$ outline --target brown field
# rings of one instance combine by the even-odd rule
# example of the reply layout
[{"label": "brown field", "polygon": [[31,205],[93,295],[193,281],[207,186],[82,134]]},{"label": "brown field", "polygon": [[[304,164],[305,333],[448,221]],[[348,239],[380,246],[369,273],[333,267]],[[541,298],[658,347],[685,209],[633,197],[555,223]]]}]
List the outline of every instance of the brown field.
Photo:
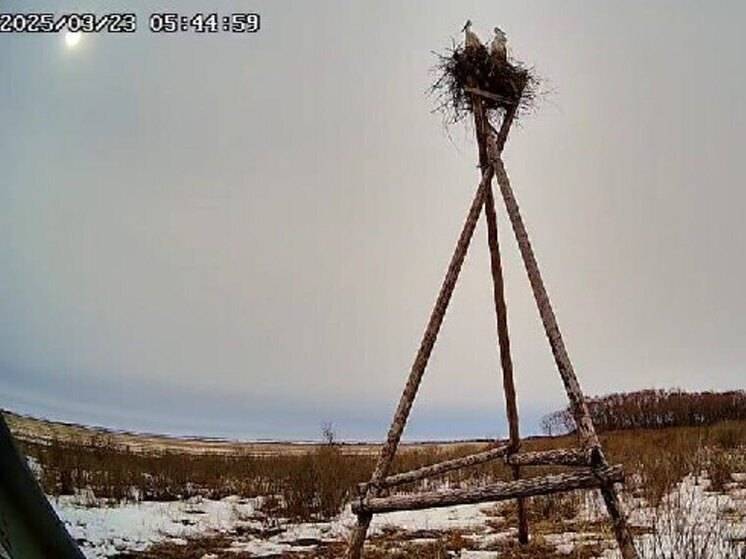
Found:
[{"label": "brown field", "polygon": [[[144,433],[137,433],[45,420],[3,411],[7,422],[18,441],[34,443],[49,443],[53,442],[75,445],[84,445],[95,439],[105,438],[110,445],[136,453],[146,454],[171,453],[192,455],[211,454],[261,456],[284,455],[302,455],[312,451],[325,443],[312,441],[291,442],[275,441],[241,441],[215,438],[181,437]],[[482,447],[487,441],[482,440],[470,440],[466,441],[442,441],[404,442],[400,447],[405,450],[439,449],[448,451],[457,447]],[[377,443],[354,443],[348,442],[340,445],[345,454],[371,455],[377,453],[380,447]]]},{"label": "brown field", "polygon": [[[96,497],[117,499],[166,500],[186,498],[197,495],[218,499],[232,494],[247,497],[275,494],[283,497],[283,514],[304,519],[333,516],[349,500],[357,483],[368,480],[374,466],[379,445],[370,443],[272,442],[243,442],[129,433],[46,421],[4,412],[10,427],[26,452],[44,466],[43,485],[49,495],[69,494],[80,488],[91,489]],[[746,472],[746,421],[726,421],[711,426],[640,429],[603,433],[601,437],[609,461],[625,466],[629,486],[655,503],[687,474],[706,471],[716,487],[726,482],[732,472]],[[486,441],[404,443],[392,470],[398,472],[469,454],[487,448],[490,443]],[[501,460],[446,474],[438,480],[454,485],[510,479],[511,471]],[[527,438],[521,447],[528,451],[571,447],[576,438],[565,436]],[[525,467],[524,476],[566,471],[563,467]],[[418,489],[404,486],[404,490]]]},{"label": "brown field", "polygon": [[[368,480],[375,463],[377,444],[245,442],[193,439],[116,432],[5,414],[9,424],[27,455],[42,467],[37,474],[46,493],[54,497],[88,494],[94,507],[125,503],[215,500],[234,497],[241,500],[264,499],[259,514],[268,531],[249,534],[240,530],[189,536],[187,545],[166,539],[141,552],[126,552],[117,557],[198,559],[208,552],[218,557],[253,557],[227,550],[235,540],[271,538],[271,534],[304,523],[334,523],[355,492],[356,483]],[[746,421],[728,421],[707,426],[625,430],[600,435],[610,462],[624,465],[626,476],[625,499],[649,507],[666,509],[665,499],[687,475],[708,480],[709,490],[723,493],[746,490]],[[575,546],[573,558],[590,559],[609,547],[611,539],[607,524],[580,520],[587,503],[583,491],[558,496],[530,498],[528,511],[533,539],[530,547],[515,547],[514,537],[490,544],[505,557],[562,557],[552,540],[563,533],[585,534],[586,539]],[[371,537],[371,557],[448,557],[458,550],[485,549],[483,538],[510,530],[515,524],[515,503],[507,502],[494,506],[494,517],[477,530],[409,531],[396,528]],[[407,443],[395,462],[394,471],[403,471],[482,450],[490,443],[483,441]],[[512,471],[501,460],[442,475],[430,483],[465,487],[511,478]],[[295,551],[275,557],[339,557],[345,544],[339,538],[313,544],[313,551]],[[573,445],[574,436],[535,437],[524,442],[523,450],[542,450]],[[565,470],[560,467],[524,467],[521,474],[527,477]],[[400,488],[405,492],[424,488],[424,482]],[[746,514],[741,508],[726,513],[739,515],[741,523]],[[650,526],[637,526],[638,533],[648,533]]]}]

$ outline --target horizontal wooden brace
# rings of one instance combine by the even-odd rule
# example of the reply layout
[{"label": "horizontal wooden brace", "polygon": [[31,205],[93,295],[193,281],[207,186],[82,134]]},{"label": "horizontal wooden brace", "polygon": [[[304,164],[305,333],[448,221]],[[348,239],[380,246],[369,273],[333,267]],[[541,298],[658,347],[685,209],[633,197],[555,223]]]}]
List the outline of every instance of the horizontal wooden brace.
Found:
[{"label": "horizontal wooden brace", "polygon": [[[508,451],[510,446],[505,444],[477,453],[454,459],[449,460],[423,467],[413,470],[389,476],[380,481],[376,486],[380,489],[384,489],[401,485],[440,475],[455,470],[467,467],[483,464],[504,456]],[[364,495],[370,484],[361,484],[358,489],[360,494]]]},{"label": "horizontal wooden brace", "polygon": [[553,465],[576,466],[584,466],[588,467],[592,466],[589,452],[579,449],[554,449],[545,451],[522,452],[506,456],[506,462],[511,465],[518,466]]},{"label": "horizontal wooden brace", "polygon": [[464,90],[469,93],[507,105],[514,105],[517,103],[515,101],[478,88],[470,87],[465,87]]},{"label": "horizontal wooden brace", "polygon": [[461,489],[447,491],[394,495],[386,497],[362,497],[352,502],[352,511],[356,514],[368,514],[383,513],[404,510],[417,510],[506,500],[510,499],[607,486],[616,482],[622,482],[624,478],[622,465],[618,465],[597,470],[546,476],[493,484],[477,488]]}]

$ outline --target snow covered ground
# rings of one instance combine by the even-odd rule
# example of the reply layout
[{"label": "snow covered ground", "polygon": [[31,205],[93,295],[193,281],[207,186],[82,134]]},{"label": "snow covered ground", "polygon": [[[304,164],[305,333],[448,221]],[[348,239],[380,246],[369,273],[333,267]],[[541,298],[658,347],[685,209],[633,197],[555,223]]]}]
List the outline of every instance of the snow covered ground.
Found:
[{"label": "snow covered ground", "polygon": [[[205,499],[168,502],[148,502],[108,505],[79,496],[53,499],[53,505],[73,536],[81,543],[87,558],[104,558],[126,551],[140,551],[155,543],[166,540],[186,543],[186,538],[213,533],[236,533],[233,548],[237,551],[247,551],[258,557],[274,555],[283,552],[312,550],[319,542],[343,541],[356,520],[348,508],[337,518],[329,522],[307,523],[291,523],[271,519],[260,511],[262,499],[244,499],[229,497],[218,501]],[[371,526],[370,535],[379,534],[387,530],[398,529],[414,532],[444,532],[458,528],[482,528],[488,517],[484,512],[491,505],[469,505],[427,511],[391,513],[377,516]]]},{"label": "snow covered ground", "polygon": [[249,517],[254,509],[254,503],[242,501],[236,498],[229,498],[219,501],[201,500],[197,499],[186,501],[126,503],[109,505],[103,502],[97,503],[83,496],[65,496],[52,500],[53,505],[75,539],[80,542],[87,557],[95,558],[108,557],[119,552],[144,550],[150,545],[163,540],[183,541],[187,537],[199,534],[231,529],[245,516]]},{"label": "snow covered ground", "polygon": [[[651,532],[638,538],[637,547],[643,557],[659,559],[677,558],[698,559],[740,559],[746,556],[746,548],[743,544],[746,540],[746,491],[739,482],[746,481],[746,476],[735,474],[736,482],[730,485],[726,493],[708,492],[709,480],[692,476],[685,478],[673,492],[666,496],[656,509],[641,506],[633,509],[629,519],[634,525],[650,526]],[[618,558],[618,553],[608,553],[603,557]]]},{"label": "snow covered ground", "polygon": [[[293,523],[268,517],[261,511],[262,499],[244,499],[229,497],[221,500],[193,499],[187,501],[153,502],[107,505],[80,495],[53,500],[53,504],[75,538],[81,542],[86,556],[92,559],[110,557],[125,551],[141,551],[158,542],[187,543],[187,538],[216,534],[230,535],[230,550],[247,552],[256,557],[273,556],[280,553],[310,551],[324,543],[344,541],[356,519],[348,509],[331,522]],[[655,510],[632,502],[630,518],[632,525],[649,528],[637,538],[638,546],[644,558],[735,559],[734,546],[746,539],[746,476],[741,476],[740,483],[733,483],[726,495],[708,492],[706,480],[688,477]],[[469,505],[425,511],[401,512],[375,516],[370,534],[397,533],[412,543],[433,541],[440,535],[455,530],[463,532],[472,549],[461,553],[463,559],[484,559],[501,556],[494,551],[498,543],[515,537],[514,528],[500,522],[500,508],[493,505]],[[598,533],[598,525],[593,524],[601,509],[592,494],[576,520],[596,529],[580,530],[574,525],[558,525],[556,533],[543,534],[543,540],[553,547],[557,555],[570,554],[580,543],[604,541],[599,557],[615,559],[619,556],[607,534]],[[702,550],[693,556],[692,546]]]}]

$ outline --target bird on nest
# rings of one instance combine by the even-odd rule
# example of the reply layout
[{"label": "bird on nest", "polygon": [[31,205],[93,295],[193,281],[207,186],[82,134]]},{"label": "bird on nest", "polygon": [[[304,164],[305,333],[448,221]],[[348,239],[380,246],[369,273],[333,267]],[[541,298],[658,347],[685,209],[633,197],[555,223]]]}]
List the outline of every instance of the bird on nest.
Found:
[{"label": "bird on nest", "polygon": [[481,47],[482,43],[478,36],[471,30],[472,23],[471,20],[467,20],[462,30],[465,34],[465,49],[471,49]]},{"label": "bird on nest", "polygon": [[495,27],[494,30],[495,35],[490,46],[490,54],[494,61],[503,63],[507,61],[507,36],[499,27]]}]

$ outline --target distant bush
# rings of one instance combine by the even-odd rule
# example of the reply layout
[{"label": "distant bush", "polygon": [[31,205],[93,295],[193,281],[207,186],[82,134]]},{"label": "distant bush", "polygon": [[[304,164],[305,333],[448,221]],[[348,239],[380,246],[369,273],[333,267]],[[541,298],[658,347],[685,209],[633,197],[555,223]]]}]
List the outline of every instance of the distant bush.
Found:
[{"label": "distant bush", "polygon": [[[686,392],[682,390],[662,390],[650,389],[636,392],[610,394],[599,397],[588,398],[587,402],[591,416],[598,431],[608,431],[634,429],[656,429],[672,427],[686,427],[705,426],[729,420],[746,420],[746,391],[712,392]],[[575,423],[569,408],[547,415],[542,420],[542,428],[548,434],[559,434],[573,432],[575,428]]]}]

